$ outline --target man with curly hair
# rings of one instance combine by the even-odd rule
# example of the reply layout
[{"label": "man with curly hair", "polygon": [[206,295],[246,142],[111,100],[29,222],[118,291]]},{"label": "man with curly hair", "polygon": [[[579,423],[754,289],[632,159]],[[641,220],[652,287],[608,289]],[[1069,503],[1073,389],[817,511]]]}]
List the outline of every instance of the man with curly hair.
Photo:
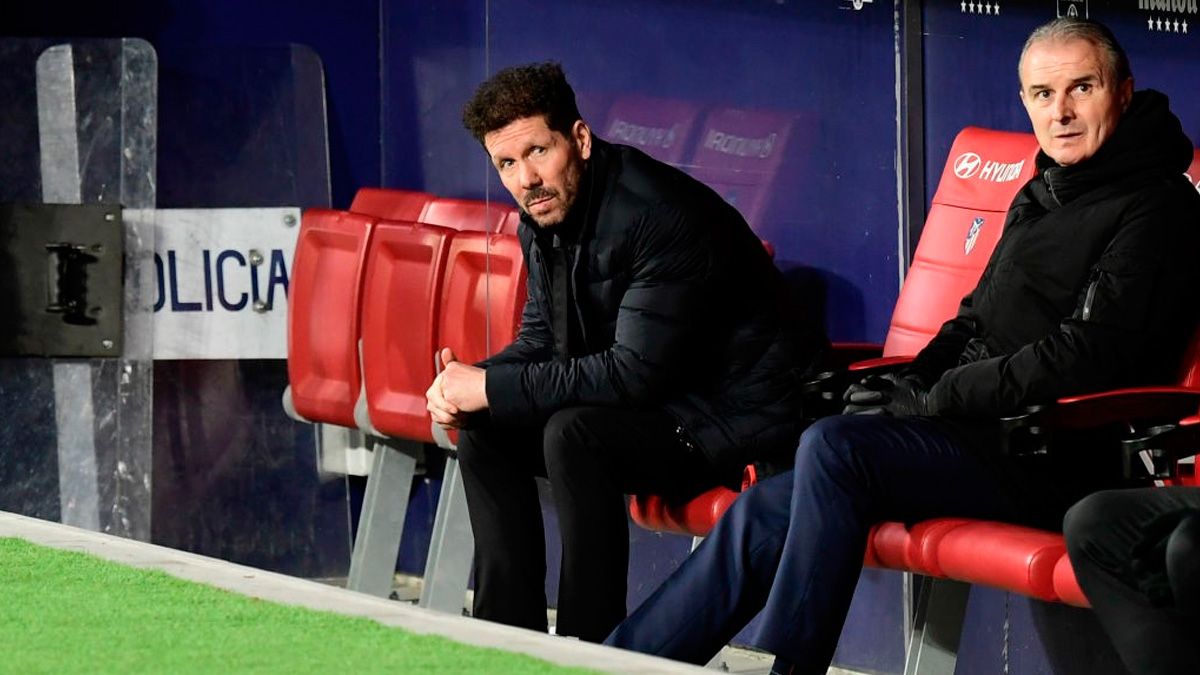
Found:
[{"label": "man with curly hair", "polygon": [[435,423],[460,430],[459,457],[475,541],[475,617],[546,631],[545,542],[535,475],[549,478],[563,543],[556,632],[599,642],[625,617],[628,533],[624,494],[645,492],[685,498],[722,483],[736,483],[747,462],[791,454],[803,420],[797,388],[826,344],[823,333],[790,301],[782,277],[741,215],[707,186],[635,149],[597,139],[577,109],[574,93],[558,63],[543,63],[505,69],[481,85],[464,109],[464,125],[482,145],[501,181],[523,211],[519,235],[529,273],[528,294],[518,338],[500,353],[476,365],[461,364],[447,348],[440,354],[446,368],[428,390],[428,408]]}]

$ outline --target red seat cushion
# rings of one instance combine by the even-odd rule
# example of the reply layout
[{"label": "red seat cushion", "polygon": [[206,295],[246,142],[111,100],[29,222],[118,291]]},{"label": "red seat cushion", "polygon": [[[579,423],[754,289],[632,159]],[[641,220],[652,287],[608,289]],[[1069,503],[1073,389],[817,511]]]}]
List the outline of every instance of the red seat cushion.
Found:
[{"label": "red seat cushion", "polygon": [[643,527],[650,530],[697,536],[706,536],[718,520],[737,497],[739,493],[728,488],[717,486],[689,500],[675,501],[665,499],[657,495],[638,495],[633,497],[630,503],[630,513],[634,522]]},{"label": "red seat cushion", "polygon": [[1058,600],[1054,586],[1054,569],[1066,553],[1062,535],[1028,527],[988,521],[972,521],[946,532],[937,547],[937,563],[946,577],[1018,592],[1045,600]]},{"label": "red seat cushion", "polygon": [[1069,558],[1064,555],[1055,566],[1052,577],[1054,592],[1062,602],[1079,607],[1090,607],[1090,603],[1085,596],[1078,584]]},{"label": "red seat cushion", "polygon": [[896,522],[886,522],[876,525],[870,535],[866,565],[906,571],[933,576],[945,576],[938,562],[939,547],[946,534],[973,521],[962,518],[938,518],[917,523],[911,526]]}]

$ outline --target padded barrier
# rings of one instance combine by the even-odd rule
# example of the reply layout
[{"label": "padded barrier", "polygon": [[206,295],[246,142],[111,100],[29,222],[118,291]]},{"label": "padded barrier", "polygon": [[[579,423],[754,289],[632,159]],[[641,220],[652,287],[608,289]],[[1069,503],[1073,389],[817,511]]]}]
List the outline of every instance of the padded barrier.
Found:
[{"label": "padded barrier", "polygon": [[361,388],[361,374],[357,352],[360,329],[359,317],[362,304],[362,273],[375,222],[371,216],[323,209],[310,209],[304,212],[294,258],[289,299],[288,332],[288,371],[291,399],[296,412],[308,420],[354,427],[354,406]]}]

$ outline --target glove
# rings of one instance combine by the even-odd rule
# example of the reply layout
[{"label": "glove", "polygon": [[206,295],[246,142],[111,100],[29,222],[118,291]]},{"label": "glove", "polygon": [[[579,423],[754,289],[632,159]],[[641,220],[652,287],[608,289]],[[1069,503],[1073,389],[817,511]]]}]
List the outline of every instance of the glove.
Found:
[{"label": "glove", "polygon": [[869,376],[859,383],[851,385],[844,394],[843,399],[846,404],[842,414],[883,415],[898,417],[929,415],[928,400],[928,392],[917,379],[909,377],[899,377],[891,373],[881,376]]}]

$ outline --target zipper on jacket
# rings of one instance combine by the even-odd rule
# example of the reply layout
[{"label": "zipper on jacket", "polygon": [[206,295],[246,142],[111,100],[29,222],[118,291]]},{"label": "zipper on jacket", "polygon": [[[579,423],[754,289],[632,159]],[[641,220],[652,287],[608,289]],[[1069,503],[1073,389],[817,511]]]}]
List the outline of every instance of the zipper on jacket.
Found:
[{"label": "zipper on jacket", "polygon": [[1095,295],[1102,273],[1098,271],[1093,274],[1093,278],[1089,283],[1084,299],[1081,311],[1081,319],[1085,321],[1089,320]]}]

